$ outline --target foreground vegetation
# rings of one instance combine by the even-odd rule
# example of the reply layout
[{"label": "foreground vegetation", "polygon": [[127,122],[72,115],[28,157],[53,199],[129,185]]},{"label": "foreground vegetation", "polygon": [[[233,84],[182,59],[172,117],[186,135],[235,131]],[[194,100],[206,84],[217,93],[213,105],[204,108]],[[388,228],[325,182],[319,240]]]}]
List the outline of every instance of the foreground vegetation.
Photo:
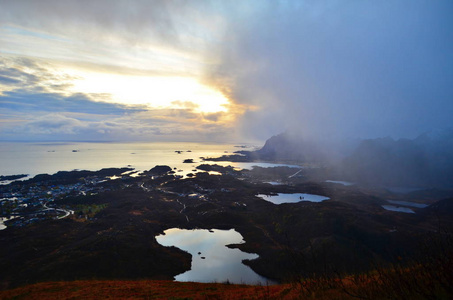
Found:
[{"label": "foreground vegetation", "polygon": [[326,300],[337,299],[452,299],[453,295],[453,236],[447,232],[437,232],[426,241],[424,252],[418,258],[406,263],[401,257],[399,262],[383,267],[376,267],[371,271],[344,276],[327,271],[309,278],[293,278],[291,283],[275,285],[243,285],[224,283],[207,283],[177,282],[166,280],[90,280],[45,282],[28,285],[8,290],[0,291],[0,299],[322,299]]},{"label": "foreground vegetation", "polygon": [[453,261],[450,251],[450,256],[439,257],[424,264],[415,264],[405,268],[395,265],[389,268],[378,268],[370,272],[353,275],[342,278],[338,275],[334,277],[324,276],[313,279],[304,279],[294,283],[266,286],[259,286],[212,283],[200,283],[147,280],[132,281],[120,280],[101,281],[101,280],[61,282],[44,282],[4,291],[0,291],[0,299],[164,299],[322,299],[326,300],[337,299],[451,299],[453,295],[453,290],[451,285]]}]

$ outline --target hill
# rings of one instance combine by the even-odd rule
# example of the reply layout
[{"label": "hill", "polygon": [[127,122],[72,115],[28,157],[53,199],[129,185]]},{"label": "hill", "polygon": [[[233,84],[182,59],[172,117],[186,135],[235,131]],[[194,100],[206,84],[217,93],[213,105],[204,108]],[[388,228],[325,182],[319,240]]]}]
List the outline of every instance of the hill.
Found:
[{"label": "hill", "polygon": [[439,136],[433,136],[424,134],[412,140],[408,139],[403,139],[395,140],[389,137],[385,138],[363,140],[352,154],[344,160],[342,165],[341,170],[345,178],[367,184],[395,186],[438,187],[453,187],[453,132],[448,131]]}]

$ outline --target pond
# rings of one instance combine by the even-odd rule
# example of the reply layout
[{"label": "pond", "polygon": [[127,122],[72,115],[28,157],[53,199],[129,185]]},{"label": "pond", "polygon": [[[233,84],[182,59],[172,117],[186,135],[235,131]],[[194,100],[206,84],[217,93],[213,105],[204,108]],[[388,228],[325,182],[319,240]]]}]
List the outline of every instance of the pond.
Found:
[{"label": "pond", "polygon": [[281,182],[273,181],[266,181],[268,182],[263,182],[271,185],[282,185],[282,183]]},{"label": "pond", "polygon": [[355,184],[354,182],[345,181],[331,180],[330,180],[326,180],[325,182],[329,183],[340,184],[346,186],[356,185]]},{"label": "pond", "polygon": [[243,260],[251,260],[259,257],[257,254],[246,253],[236,249],[230,249],[225,245],[245,243],[242,237],[235,229],[227,230],[217,230],[219,229],[207,230],[202,229],[190,230],[173,228],[164,231],[164,235],[160,235],[156,236],[157,242],[164,246],[174,246],[182,250],[186,251],[192,255],[192,265],[190,270],[175,277],[175,281],[205,282],[209,283],[214,282],[227,282],[241,284],[272,284],[271,281],[257,274],[250,268],[242,263]]},{"label": "pond", "polygon": [[389,202],[389,203],[403,206],[419,208],[425,208],[429,205],[425,204],[412,202],[406,201],[386,200]]},{"label": "pond", "polygon": [[405,207],[401,207],[390,205],[382,205],[382,206],[385,210],[398,212],[409,213],[415,213],[411,208]]},{"label": "pond", "polygon": [[0,218],[0,230],[6,229],[6,225],[4,225],[4,221],[6,221],[6,218]]},{"label": "pond", "polygon": [[9,217],[0,217],[0,230],[3,230],[7,228],[7,226],[3,223],[5,222],[12,219],[16,218],[18,216],[11,216]]},{"label": "pond", "polygon": [[303,201],[318,202],[322,202],[322,201],[330,199],[331,198],[319,195],[318,195],[303,193],[295,193],[291,194],[285,193],[279,193],[275,195],[271,195],[259,194],[256,196],[259,197],[263,199],[264,200],[271,202],[275,204],[290,203],[295,203]]}]

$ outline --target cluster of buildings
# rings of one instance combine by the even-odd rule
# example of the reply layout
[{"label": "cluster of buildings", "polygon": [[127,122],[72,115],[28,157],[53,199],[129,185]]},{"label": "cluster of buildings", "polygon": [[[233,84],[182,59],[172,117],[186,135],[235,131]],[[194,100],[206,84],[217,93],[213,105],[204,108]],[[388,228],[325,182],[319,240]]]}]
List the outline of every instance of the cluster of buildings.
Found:
[{"label": "cluster of buildings", "polygon": [[72,184],[54,184],[48,181],[32,182],[24,181],[19,184],[18,183],[0,186],[0,216],[4,222],[9,226],[22,226],[42,220],[51,218],[56,219],[67,217],[75,213],[67,207],[58,207],[53,200],[63,199],[69,196],[73,196],[94,194],[106,191],[110,189],[101,184],[109,179],[95,177],[83,178],[79,182]]}]

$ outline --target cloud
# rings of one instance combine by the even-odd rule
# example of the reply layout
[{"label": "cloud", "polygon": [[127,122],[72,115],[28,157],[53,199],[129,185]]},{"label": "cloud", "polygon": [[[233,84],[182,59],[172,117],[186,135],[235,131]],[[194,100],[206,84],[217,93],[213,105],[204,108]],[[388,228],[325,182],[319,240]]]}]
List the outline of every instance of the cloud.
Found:
[{"label": "cloud", "polygon": [[150,72],[194,74],[204,65],[203,56],[212,42],[220,38],[222,23],[214,1],[191,1],[177,0],[161,1],[127,0],[111,1],[107,0],[89,1],[52,0],[34,1],[22,0],[24,1],[0,1],[2,8],[0,12],[0,41],[3,52],[68,62],[79,62],[111,68],[115,67],[128,68]]},{"label": "cloud", "polygon": [[146,108],[139,106],[127,106],[125,105],[94,101],[91,95],[77,93],[66,96],[58,93],[31,93],[27,91],[16,90],[9,92],[5,92],[3,96],[0,96],[0,107],[5,110],[35,113],[40,112],[76,112],[89,114],[120,115],[144,110]]},{"label": "cloud", "polygon": [[224,41],[214,53],[220,63],[206,74],[207,79],[223,86],[235,102],[259,108],[245,112],[240,123],[243,132],[252,137],[264,138],[287,129],[298,130],[312,136],[332,138],[391,136],[398,137],[412,137],[432,128],[452,126],[451,112],[453,108],[453,29],[453,5],[451,1],[403,1],[393,2],[371,1],[282,1],[278,2],[262,2],[253,9],[235,15],[234,22],[230,22]]},{"label": "cloud", "polygon": [[[234,136],[241,132],[245,137],[263,139],[287,129],[298,130],[309,136],[332,138],[391,136],[396,137],[412,137],[431,128],[452,126],[450,113],[453,109],[453,65],[452,2],[440,0],[435,2],[424,0],[390,2],[374,1],[213,1],[185,1],[181,0],[159,1],[68,1],[0,1],[0,41],[4,55],[16,59],[0,61],[0,104],[6,121],[2,128],[34,121],[39,117],[55,113],[90,124],[87,130],[103,132],[107,135],[120,134],[136,137],[162,136],[210,138],[216,134]],[[198,77],[204,75],[204,81],[221,90],[236,102],[228,107],[231,113],[199,114],[193,102],[174,102],[175,109],[153,109],[105,103],[106,94],[73,94],[68,92],[74,78],[56,71],[43,61],[81,67],[90,70],[140,75],[159,74]],[[124,125],[124,132],[114,126],[104,128],[103,121]],[[81,132],[75,123],[70,123],[75,132]]]},{"label": "cloud", "polygon": [[19,90],[31,92],[36,91],[44,91],[49,92],[59,90],[70,85],[70,81],[76,79],[66,74],[59,74],[55,72],[49,64],[43,63],[38,63],[31,59],[21,57],[9,58],[0,56],[0,91]]},{"label": "cloud", "polygon": [[119,116],[144,110],[144,106],[134,105],[125,105],[103,102],[98,100],[103,100],[103,95],[93,94],[71,93],[67,91],[74,77],[59,73],[54,73],[49,65],[41,65],[29,59],[8,59],[4,58],[0,60],[0,79],[4,77],[4,80],[0,80],[0,107],[3,113],[12,116],[16,115],[26,119],[45,114],[61,112],[63,113],[102,115],[106,116],[113,115]]},{"label": "cloud", "polygon": [[40,140],[89,141],[204,141],[208,140],[219,141],[234,140],[236,131],[227,123],[223,123],[220,118],[207,124],[202,115],[194,113],[189,109],[147,109],[149,110],[131,111],[120,114],[105,114],[101,111],[84,113],[79,110],[75,112],[63,111],[56,112],[48,111],[39,111],[29,112],[22,110],[16,113],[16,117],[8,122],[0,123],[0,140]]},{"label": "cloud", "polygon": [[88,125],[83,123],[77,119],[71,118],[66,117],[58,114],[48,114],[50,115],[45,115],[38,118],[25,124],[24,129],[31,134],[73,134],[78,133],[87,127]]},{"label": "cloud", "polygon": [[12,78],[8,76],[4,76],[0,75],[0,83],[7,84],[5,85],[13,84],[17,84],[21,82],[20,80],[13,78]]},{"label": "cloud", "polygon": [[[212,137],[215,132],[224,132],[224,128],[229,126],[222,116],[204,118],[203,114],[194,112],[199,106],[191,102],[175,102],[179,108],[151,108],[141,105],[127,105],[104,102],[106,95],[96,94],[70,93],[67,88],[75,78],[60,72],[54,72],[51,65],[38,63],[28,59],[4,59],[0,60],[0,74],[5,80],[1,81],[0,107],[1,111],[0,140],[37,140],[106,141],[115,140],[119,141],[150,140],[201,140],[206,139],[208,134]],[[211,128],[202,127],[205,122],[216,123]],[[223,134],[218,136],[223,138],[227,136]]]},{"label": "cloud", "polygon": [[[72,34],[79,35],[83,34],[84,38],[94,39],[99,38],[103,40],[114,38],[111,34],[103,35],[109,29],[113,34],[123,36],[136,36],[146,34],[150,34],[167,40],[176,39],[177,33],[169,10],[178,15],[184,13],[184,5],[175,5],[174,1],[102,1],[71,1],[63,0],[59,1],[45,0],[38,2],[25,0],[23,1],[2,1],[3,10],[0,14],[3,24],[20,24],[25,28],[39,28],[42,32],[35,33],[29,32],[29,35],[50,39],[55,39],[54,33],[60,33],[62,37]],[[47,35],[50,31],[53,35]]]}]

